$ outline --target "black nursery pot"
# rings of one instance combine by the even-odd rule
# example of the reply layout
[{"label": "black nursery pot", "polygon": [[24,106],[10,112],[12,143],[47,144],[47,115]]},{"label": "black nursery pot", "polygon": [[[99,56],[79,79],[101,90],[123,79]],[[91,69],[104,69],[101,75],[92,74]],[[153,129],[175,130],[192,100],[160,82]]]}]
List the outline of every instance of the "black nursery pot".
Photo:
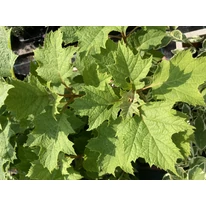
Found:
[{"label": "black nursery pot", "polygon": [[140,180],[162,180],[163,177],[166,173],[166,171],[159,169],[153,166],[154,167],[145,166],[147,167],[142,166],[144,167],[139,167],[138,170],[138,176]]},{"label": "black nursery pot", "polygon": [[164,175],[167,173],[167,172],[163,170],[158,168],[155,166],[150,167],[149,164],[144,161],[145,160],[138,159],[136,162],[135,166],[136,170],[137,171],[135,175],[136,175],[136,177],[140,180],[162,180]]}]

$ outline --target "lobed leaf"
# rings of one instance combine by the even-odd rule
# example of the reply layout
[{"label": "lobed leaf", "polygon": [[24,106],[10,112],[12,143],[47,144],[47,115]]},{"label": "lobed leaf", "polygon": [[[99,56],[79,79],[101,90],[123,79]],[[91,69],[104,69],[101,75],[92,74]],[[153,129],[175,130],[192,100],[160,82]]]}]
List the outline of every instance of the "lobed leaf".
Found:
[{"label": "lobed leaf", "polygon": [[77,49],[76,47],[72,47],[62,48],[62,34],[60,30],[56,30],[58,31],[48,33],[45,38],[44,45],[42,48],[39,48],[34,51],[34,57],[37,62],[38,62],[39,66],[40,67],[36,70],[39,76],[43,78],[43,79],[47,81],[51,81],[51,83],[60,83],[70,76],[71,76],[73,72],[71,63],[71,59],[76,51]]},{"label": "lobed leaf", "polygon": [[38,80],[34,77],[32,77],[30,83],[22,82],[24,81],[14,80],[13,79],[12,84],[14,87],[9,90],[8,95],[5,101],[5,103],[8,108],[8,110],[12,111],[18,119],[26,118],[27,116],[31,114],[36,115],[40,114],[43,110],[49,103],[51,101],[51,97],[43,85],[40,84]]},{"label": "lobed leaf", "polygon": [[[52,113],[50,109],[43,113],[41,114],[34,119],[34,122],[35,128],[29,136],[28,140],[27,141],[27,146],[31,147],[38,146],[40,149],[38,154],[40,162],[43,166],[47,168],[50,172],[54,170],[57,166],[57,162],[58,156],[60,152],[63,152],[67,154],[75,154],[73,147],[73,143],[68,140],[68,135],[72,133],[74,133],[74,131],[71,126],[67,119],[67,115],[65,114],[57,115],[55,120],[52,116]],[[41,122],[41,124],[38,123]]]},{"label": "lobed leaf", "polygon": [[101,90],[98,88],[90,86],[85,86],[84,91],[85,89],[86,95],[80,98],[76,98],[74,102],[70,106],[75,109],[75,110],[79,115],[84,116],[88,116],[89,118],[89,126],[88,130],[91,130],[98,127],[100,124],[111,117],[115,119],[119,110],[119,103],[118,101],[119,99],[114,92],[110,86],[106,85],[105,90]]},{"label": "lobed leaf", "polygon": [[177,102],[179,101],[188,103],[194,105],[205,105],[204,100],[198,88],[200,84],[204,83],[206,74],[205,65],[205,57],[194,59],[190,51],[184,51],[179,53],[169,61],[164,61],[160,64],[159,68],[154,76],[152,85],[150,85],[153,89],[153,94],[159,99],[169,101]]},{"label": "lobed leaf", "polygon": [[[116,53],[115,54],[115,64],[110,66],[109,65],[109,70],[113,77],[116,85],[126,89],[130,87],[129,84],[132,84],[136,90],[140,88],[144,87],[144,82],[141,82],[142,79],[145,78],[150,69],[152,65],[152,57],[143,60],[139,54],[135,55],[133,53],[129,48],[124,45],[120,44],[118,44],[118,48]],[[129,83],[127,79],[127,78],[129,78]]]}]

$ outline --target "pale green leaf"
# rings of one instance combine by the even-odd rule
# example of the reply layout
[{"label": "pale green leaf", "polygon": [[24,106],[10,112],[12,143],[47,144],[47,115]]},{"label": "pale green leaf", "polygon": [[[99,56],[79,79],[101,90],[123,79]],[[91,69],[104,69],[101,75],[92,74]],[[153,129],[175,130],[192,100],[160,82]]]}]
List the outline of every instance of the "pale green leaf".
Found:
[{"label": "pale green leaf", "polygon": [[80,172],[75,171],[73,167],[72,168],[71,164],[73,160],[72,158],[65,157],[62,159],[61,172],[64,177],[64,179],[71,180],[78,180],[82,178],[82,176],[78,173]]},{"label": "pale green leaf", "polygon": [[8,95],[5,101],[5,103],[9,110],[15,113],[16,117],[19,119],[26,118],[29,114],[37,115],[43,111],[43,110],[49,103],[52,100],[50,95],[47,91],[44,86],[40,84],[38,80],[34,77],[32,77],[30,83],[27,83],[22,81],[16,80],[12,81],[12,85],[15,87],[9,90]]},{"label": "pale green leaf", "polygon": [[12,51],[10,42],[10,38],[11,28],[10,30],[6,30],[5,27],[1,26],[0,27],[0,77],[5,77],[12,76],[13,72],[13,66],[17,57]]},{"label": "pale green leaf", "polygon": [[10,90],[13,86],[4,82],[0,81],[0,98],[1,96],[0,101],[0,108],[3,104],[4,106],[4,102],[6,98],[8,95],[9,88]]},{"label": "pale green leaf", "polygon": [[37,48],[34,52],[34,57],[37,62],[38,62],[39,66],[37,70],[38,75],[47,81],[51,81],[53,83],[60,83],[66,79],[67,77],[71,76],[73,72],[71,63],[71,59],[77,49],[76,47],[72,47],[62,48],[62,34],[60,30],[57,30],[46,35],[43,47]]},{"label": "pale green leaf", "polygon": [[[41,114],[34,119],[34,122],[35,128],[29,136],[28,140],[27,141],[27,145],[31,147],[37,146],[40,148],[38,156],[39,156],[40,163],[45,167],[51,172],[57,165],[57,159],[60,152],[63,152],[67,154],[75,154],[73,147],[73,143],[72,142],[68,140],[68,135],[75,132],[74,131],[69,122],[68,122],[66,114],[57,115],[55,120],[52,116],[51,108],[50,110],[49,110],[45,113]],[[41,124],[38,123],[41,122]]]},{"label": "pale green leaf", "polygon": [[4,171],[3,166],[6,162],[8,162],[12,163],[15,158],[16,160],[16,156],[15,149],[11,144],[10,141],[10,137],[15,134],[14,133],[11,128],[11,122],[8,122],[5,117],[0,117],[0,121],[2,126],[2,130],[0,130],[0,179],[4,179],[5,175],[5,174],[3,173],[7,171]]},{"label": "pale green leaf", "polygon": [[87,27],[83,27],[82,29],[77,31],[76,34],[78,36],[79,42],[78,46],[80,47],[79,52],[83,51],[87,51],[87,53],[99,53],[100,51],[100,47],[105,48],[105,44],[108,38],[108,35],[111,30],[112,32],[112,27],[106,26],[85,26]]},{"label": "pale green leaf", "polygon": [[155,103],[143,105],[140,112],[142,116],[134,116],[133,118],[127,119],[123,121],[118,125],[117,132],[117,136],[122,139],[124,143],[125,158],[127,162],[135,161],[139,157],[143,157],[148,164],[153,165],[161,168],[165,170],[169,170],[176,173],[175,168],[176,160],[183,157],[179,151],[179,150],[173,142],[171,138],[173,134],[191,129],[184,119],[173,115],[171,108],[173,104],[165,102],[155,102]]},{"label": "pale green leaf", "polygon": [[70,106],[75,109],[75,110],[79,115],[84,116],[89,116],[89,129],[87,130],[91,130],[98,127],[103,121],[107,120],[111,117],[113,118],[117,117],[117,114],[119,110],[119,103],[118,101],[119,99],[114,92],[110,86],[106,85],[105,90],[101,90],[98,88],[91,86],[85,86],[84,89],[86,93],[86,95],[80,98],[76,98],[74,102]]},{"label": "pale green leaf", "polygon": [[188,103],[194,105],[205,105],[204,100],[201,94],[198,89],[200,84],[204,83],[206,74],[205,65],[206,57],[197,58],[197,59],[193,58],[190,51],[183,51],[179,53],[169,61],[163,61],[160,65],[154,77],[153,82],[149,87],[153,87],[153,94],[159,99],[163,99],[169,101],[177,102],[179,101]]},{"label": "pale green leaf", "polygon": [[[152,65],[152,57],[143,60],[139,54],[135,55],[133,53],[129,48],[122,44],[118,44],[118,48],[116,53],[115,56],[115,64],[110,66],[109,65],[109,70],[113,77],[116,85],[126,89],[130,87],[130,84],[134,85],[134,88],[137,89],[144,87],[144,82],[141,82],[142,79],[145,78],[150,69]],[[128,78],[130,79],[128,81],[127,77]]]},{"label": "pale green leaf", "polygon": [[195,166],[188,171],[188,179],[191,180],[206,180],[206,165],[205,163],[201,163],[203,164],[197,165]]},{"label": "pale green leaf", "polygon": [[121,94],[122,98],[122,100],[121,98],[122,104],[120,105],[121,111],[121,115],[125,118],[129,118],[133,116],[135,114],[139,115],[139,112],[138,107],[139,107],[144,104],[144,101],[140,99],[138,94],[136,92],[128,91],[130,92],[125,92]]},{"label": "pale green leaf", "polygon": [[[116,167],[120,167],[126,172],[133,174],[133,169],[130,161],[127,161],[124,154],[124,146],[122,141],[115,136],[116,134],[116,126],[117,126],[115,122],[109,125],[105,122],[97,129],[98,135],[96,138],[92,138],[89,142],[86,147],[90,149],[90,151],[98,152],[99,154],[98,159],[97,157],[96,161],[98,168],[98,170],[100,175],[108,174],[112,174],[115,175],[115,171]],[[93,155],[94,154],[90,152],[92,154],[88,157],[92,162]]]}]

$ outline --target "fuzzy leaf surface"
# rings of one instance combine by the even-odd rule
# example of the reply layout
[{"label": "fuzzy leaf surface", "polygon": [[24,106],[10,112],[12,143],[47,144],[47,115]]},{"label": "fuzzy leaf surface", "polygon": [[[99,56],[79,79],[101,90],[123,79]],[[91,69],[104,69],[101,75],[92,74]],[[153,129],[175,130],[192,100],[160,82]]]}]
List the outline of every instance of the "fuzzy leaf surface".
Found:
[{"label": "fuzzy leaf surface", "polygon": [[13,70],[13,66],[17,57],[18,56],[14,54],[11,48],[10,39],[11,28],[10,30],[6,30],[5,27],[1,26],[0,27],[0,77],[7,77],[12,76]]},{"label": "fuzzy leaf surface", "polygon": [[191,129],[184,119],[173,115],[170,111],[173,105],[171,103],[163,102],[157,102],[152,104],[144,105],[141,108],[142,117],[136,116],[130,119],[126,119],[119,124],[117,130],[117,135],[124,142],[124,146],[125,158],[127,162],[135,161],[139,157],[145,158],[145,161],[151,165],[155,165],[165,170],[169,169],[172,172],[176,173],[175,168],[175,164],[177,159],[182,157],[182,156],[178,149],[171,139],[172,135],[178,132],[185,131],[188,129]]},{"label": "fuzzy leaf surface", "polygon": [[90,152],[87,158],[92,161],[93,157],[94,159],[94,154],[100,153],[99,154],[97,159],[96,159],[98,170],[100,175],[109,174],[115,174],[115,170],[118,166],[120,167],[126,172],[133,174],[133,170],[130,162],[125,159],[124,151],[124,147],[123,143],[119,138],[115,136],[116,134],[116,128],[117,124],[115,122],[109,125],[105,122],[97,129],[98,135],[96,138],[92,138],[89,142],[86,147],[89,148]]},{"label": "fuzzy leaf surface", "polygon": [[15,147],[14,149],[10,142],[10,138],[14,133],[11,128],[11,123],[7,121],[4,117],[0,117],[1,124],[2,128],[0,131],[0,179],[4,179],[3,165],[7,162],[13,162],[14,158],[15,160],[16,158]]},{"label": "fuzzy leaf surface", "polygon": [[179,53],[169,61],[164,61],[161,63],[159,68],[154,76],[154,79],[152,84],[153,90],[154,95],[159,99],[163,99],[169,101],[177,102],[179,101],[188,103],[194,105],[205,105],[204,100],[201,94],[198,89],[200,84],[204,83],[206,75],[205,64],[206,58],[204,57],[194,59],[190,51],[184,51]]},{"label": "fuzzy leaf surface", "polygon": [[51,81],[53,83],[61,83],[63,79],[63,81],[73,73],[71,65],[71,59],[77,48],[73,47],[62,48],[62,34],[60,30],[56,30],[58,31],[47,33],[44,43],[44,47],[36,49],[34,52],[34,57],[37,62],[38,62],[39,66],[37,70],[38,75],[47,81]]},{"label": "fuzzy leaf surface", "polygon": [[[67,154],[75,154],[73,147],[73,143],[68,140],[68,135],[72,133],[74,133],[74,131],[71,126],[67,119],[68,118],[66,114],[58,115],[57,115],[55,120],[54,117],[53,119],[51,110],[48,110],[48,111],[36,117],[34,121],[35,128],[29,136],[28,140],[27,141],[27,146],[28,146],[32,147],[37,146],[40,148],[38,156],[39,156],[40,163],[45,167],[51,172],[57,165],[57,160],[58,156],[61,151]],[[38,123],[41,122],[41,124]]]},{"label": "fuzzy leaf surface", "polygon": [[37,115],[48,105],[51,100],[51,98],[49,94],[46,90],[39,82],[36,78],[33,77],[30,83],[27,83],[22,81],[16,80],[12,81],[12,85],[15,87],[9,90],[8,95],[5,101],[5,103],[10,111],[14,112],[17,118],[19,119],[24,118],[31,114]]},{"label": "fuzzy leaf surface", "polygon": [[129,82],[125,79],[129,77],[130,83],[134,85],[136,90],[137,89],[141,88],[144,86],[144,82],[139,82],[144,78],[145,78],[149,70],[152,65],[152,59],[151,57],[147,59],[142,59],[139,54],[135,55],[133,53],[129,48],[124,45],[120,44],[118,44],[118,48],[116,53],[115,64],[109,67],[109,70],[113,77],[115,81],[115,85],[120,86],[123,88],[128,88],[129,86]]},{"label": "fuzzy leaf surface", "polygon": [[85,26],[87,27],[83,27],[80,31],[77,31],[76,35],[78,36],[79,42],[80,52],[83,51],[85,51],[95,53],[99,53],[100,51],[100,47],[105,48],[105,44],[108,38],[108,35],[111,30],[112,32],[112,27],[106,26]]},{"label": "fuzzy leaf surface", "polygon": [[85,86],[84,91],[85,89],[86,95],[80,98],[76,98],[73,104],[69,105],[73,108],[74,108],[77,113],[82,116],[88,116],[89,118],[89,129],[87,130],[91,130],[98,127],[103,121],[108,120],[111,116],[114,120],[117,116],[117,114],[119,110],[119,103],[118,101],[119,99],[114,92],[110,86],[106,85],[105,90],[101,90],[98,88],[90,86]]},{"label": "fuzzy leaf surface", "polygon": [[143,29],[139,30],[131,35],[128,40],[129,45],[131,48],[135,48],[138,50],[149,50],[161,44],[161,43],[163,39],[166,35],[166,27],[164,26],[155,27],[149,26],[150,27],[146,27]]}]

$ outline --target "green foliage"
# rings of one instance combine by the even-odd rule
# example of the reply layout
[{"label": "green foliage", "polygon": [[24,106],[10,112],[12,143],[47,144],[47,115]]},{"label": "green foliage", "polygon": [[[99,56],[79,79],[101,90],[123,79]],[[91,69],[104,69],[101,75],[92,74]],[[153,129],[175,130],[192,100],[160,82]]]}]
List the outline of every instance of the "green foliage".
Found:
[{"label": "green foliage", "polygon": [[[190,50],[178,52],[171,60],[161,60],[162,56],[158,49],[163,47],[173,40],[186,41],[184,35],[179,31],[166,26],[160,27],[136,27],[128,33],[127,27],[116,26],[118,27],[63,27],[46,35],[44,45],[34,50],[34,58],[38,65],[31,64],[31,71],[28,77],[21,81],[14,76],[11,69],[16,58],[8,44],[10,32],[3,27],[0,28],[1,36],[0,93],[0,179],[46,179],[70,180],[79,179],[138,179],[138,168],[137,163],[140,159],[149,164],[150,167],[155,166],[167,172],[163,179],[205,179],[205,158],[206,142],[205,138],[206,124],[205,101],[206,91],[205,87],[206,63],[204,55],[193,58]],[[75,53],[76,58],[74,62],[71,61]],[[115,31],[117,35],[109,35]],[[111,39],[119,39],[115,42]]]},{"label": "green foliage", "polygon": [[11,29],[9,29],[9,30],[3,27],[0,27],[0,62],[0,77],[8,77],[13,75],[13,70],[12,68],[17,57],[18,56],[14,54],[11,49],[10,37]]}]

